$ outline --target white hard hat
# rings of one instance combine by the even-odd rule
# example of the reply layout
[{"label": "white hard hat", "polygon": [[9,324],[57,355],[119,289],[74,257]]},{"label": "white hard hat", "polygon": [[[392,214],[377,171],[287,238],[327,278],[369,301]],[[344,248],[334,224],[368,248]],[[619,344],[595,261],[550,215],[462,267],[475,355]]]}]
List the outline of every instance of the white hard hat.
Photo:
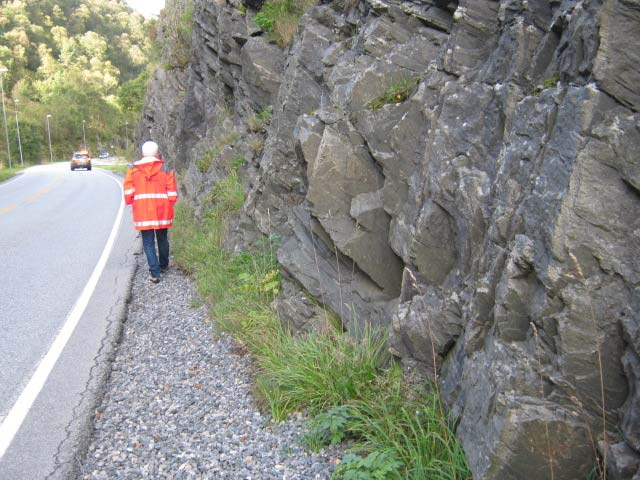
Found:
[{"label": "white hard hat", "polygon": [[146,141],[142,146],[142,153],[143,157],[145,157],[156,156],[158,152],[158,146],[155,142],[151,141]]}]

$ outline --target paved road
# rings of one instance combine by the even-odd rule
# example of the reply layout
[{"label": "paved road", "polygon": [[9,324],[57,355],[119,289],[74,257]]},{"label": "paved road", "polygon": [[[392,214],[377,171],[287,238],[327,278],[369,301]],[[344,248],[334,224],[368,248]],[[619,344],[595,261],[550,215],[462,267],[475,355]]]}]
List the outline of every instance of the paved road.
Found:
[{"label": "paved road", "polygon": [[71,172],[66,163],[52,166],[35,167],[0,185],[0,423],[0,479],[66,478],[73,468],[74,458],[83,447],[92,410],[106,372],[106,364],[121,323],[134,265],[134,256],[139,250],[128,209],[122,210],[120,180],[109,173],[101,170]]}]

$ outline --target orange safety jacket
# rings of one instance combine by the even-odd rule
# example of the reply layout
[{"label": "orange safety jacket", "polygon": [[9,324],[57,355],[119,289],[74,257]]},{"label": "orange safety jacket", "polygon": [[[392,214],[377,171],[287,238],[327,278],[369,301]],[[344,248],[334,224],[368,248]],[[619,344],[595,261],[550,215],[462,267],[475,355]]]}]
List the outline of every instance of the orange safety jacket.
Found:
[{"label": "orange safety jacket", "polygon": [[171,228],[173,221],[174,212],[173,206],[176,202],[178,197],[176,179],[173,171],[167,173],[162,170],[163,162],[159,157],[144,157],[134,163],[134,167],[127,169],[123,186],[125,203],[133,206],[133,218],[135,229],[140,230]]}]

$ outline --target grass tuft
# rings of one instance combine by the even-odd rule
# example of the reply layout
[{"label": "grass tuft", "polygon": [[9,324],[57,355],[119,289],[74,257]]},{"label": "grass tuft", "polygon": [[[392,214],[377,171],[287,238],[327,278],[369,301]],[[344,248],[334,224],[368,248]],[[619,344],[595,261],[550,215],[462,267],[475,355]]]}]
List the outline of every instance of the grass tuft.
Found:
[{"label": "grass tuft", "polygon": [[209,201],[215,205],[215,209],[220,211],[221,213],[228,212],[235,212],[241,209],[244,202],[244,189],[239,179],[237,170],[233,169],[228,175],[217,183],[210,196]]},{"label": "grass tuft", "polygon": [[308,10],[317,4],[317,0],[270,0],[263,4],[255,19],[256,24],[264,31],[268,33],[271,39],[275,41],[281,48],[288,46],[291,42],[299,24],[300,17]]},{"label": "grass tuft", "polygon": [[454,423],[442,415],[443,407],[435,389],[411,401],[398,389],[395,393],[377,397],[377,401],[359,402],[353,406],[352,413],[355,418],[351,427],[353,434],[361,439],[360,447],[365,454],[376,452],[385,452],[398,459],[402,465],[399,469],[400,478],[445,480],[452,479],[470,479],[471,475],[463,450],[454,434]]},{"label": "grass tuft", "polygon": [[399,82],[391,84],[385,91],[384,93],[369,103],[369,108],[374,110],[382,108],[385,104],[392,104],[401,103],[407,100],[413,92],[416,85],[419,81],[419,79],[405,79]]},{"label": "grass tuft", "polygon": [[220,152],[220,149],[216,147],[206,150],[195,162],[196,167],[200,173],[206,173],[209,169],[213,163],[215,159]]},{"label": "grass tuft", "polygon": [[266,125],[270,120],[273,112],[272,106],[268,106],[259,112],[253,114],[248,120],[248,127],[250,131],[255,133],[264,131]]},{"label": "grass tuft", "polygon": [[291,413],[305,409],[312,413],[318,413],[354,400],[365,400],[375,389],[379,388],[379,378],[387,358],[384,338],[372,329],[368,329],[360,339],[355,339],[345,334],[313,333],[298,337],[282,333],[275,343],[265,345],[261,338],[252,349],[255,353],[261,370],[262,388],[258,389],[260,396],[270,401],[271,395],[283,399],[286,406],[277,420],[281,420]]}]

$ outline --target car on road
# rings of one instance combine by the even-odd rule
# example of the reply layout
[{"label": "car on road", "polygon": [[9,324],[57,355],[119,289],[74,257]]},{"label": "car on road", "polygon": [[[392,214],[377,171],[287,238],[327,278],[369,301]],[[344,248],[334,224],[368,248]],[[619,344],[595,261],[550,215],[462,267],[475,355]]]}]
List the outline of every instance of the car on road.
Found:
[{"label": "car on road", "polygon": [[99,158],[104,159],[104,158],[108,158],[110,156],[109,153],[109,152],[104,151],[99,154]]},{"label": "car on road", "polygon": [[77,168],[84,168],[89,171],[91,170],[92,166],[91,160],[92,161],[91,157],[89,153],[85,151],[79,151],[73,153],[70,163],[70,168],[73,172]]}]

